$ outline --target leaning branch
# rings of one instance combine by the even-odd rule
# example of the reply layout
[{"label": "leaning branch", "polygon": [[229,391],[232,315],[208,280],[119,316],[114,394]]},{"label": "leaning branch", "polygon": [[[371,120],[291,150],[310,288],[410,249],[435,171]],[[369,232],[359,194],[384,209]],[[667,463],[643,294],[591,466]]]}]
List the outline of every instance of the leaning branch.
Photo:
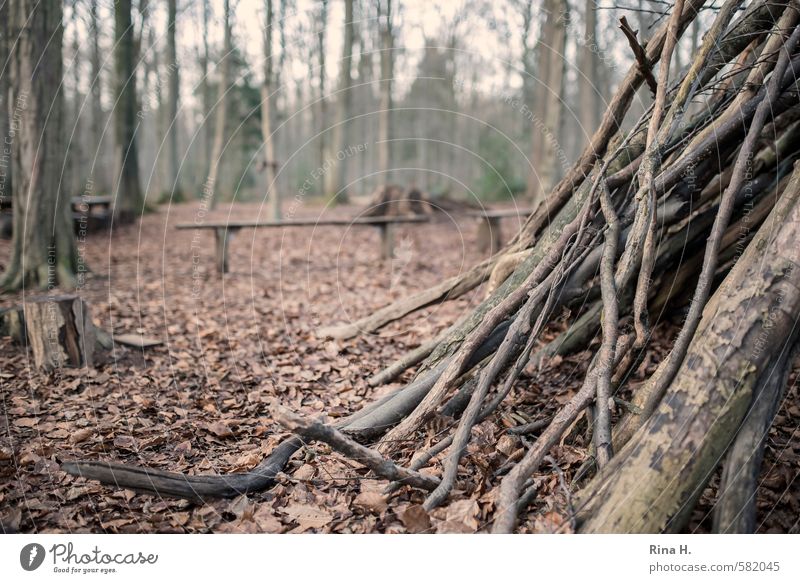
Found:
[{"label": "leaning branch", "polygon": [[439,479],[399,466],[380,455],[377,451],[363,446],[334,428],[318,421],[305,419],[286,408],[274,403],[271,408],[274,420],[304,439],[324,442],[340,453],[363,464],[379,476],[388,480],[397,481],[419,488],[427,490],[434,490],[439,484]]}]

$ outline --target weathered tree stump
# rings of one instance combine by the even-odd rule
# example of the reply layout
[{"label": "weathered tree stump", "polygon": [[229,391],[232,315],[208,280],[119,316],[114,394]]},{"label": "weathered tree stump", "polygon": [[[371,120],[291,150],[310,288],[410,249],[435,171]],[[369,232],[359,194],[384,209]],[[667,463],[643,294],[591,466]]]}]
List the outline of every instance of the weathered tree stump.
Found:
[{"label": "weathered tree stump", "polygon": [[32,352],[35,366],[48,372],[66,366],[80,367],[93,365],[93,360],[96,338],[88,304],[78,296],[72,295],[56,296],[36,298],[24,304],[21,315],[7,317],[9,322],[23,321],[25,337],[21,336],[21,328],[17,327],[19,340],[26,340]]}]

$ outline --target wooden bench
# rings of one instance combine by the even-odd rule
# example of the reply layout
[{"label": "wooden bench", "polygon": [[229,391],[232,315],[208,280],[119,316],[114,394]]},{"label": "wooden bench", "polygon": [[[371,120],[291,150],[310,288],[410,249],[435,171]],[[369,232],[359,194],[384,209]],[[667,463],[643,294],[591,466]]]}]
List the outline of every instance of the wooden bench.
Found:
[{"label": "wooden bench", "polygon": [[218,271],[222,273],[227,273],[229,268],[228,257],[228,245],[233,234],[244,228],[277,228],[300,227],[335,226],[349,227],[354,226],[370,226],[379,229],[381,240],[381,258],[386,259],[391,258],[393,253],[394,237],[394,224],[408,224],[425,223],[429,221],[428,217],[414,216],[384,216],[382,217],[365,217],[353,219],[290,219],[274,221],[237,221],[196,223],[184,223],[176,225],[176,229],[200,229],[213,230],[215,235],[215,259]]},{"label": "wooden bench", "polygon": [[503,243],[502,239],[501,220],[505,218],[522,217],[527,217],[534,211],[529,208],[516,208],[512,209],[485,209],[477,211],[472,211],[466,212],[467,216],[477,218],[479,222],[477,241],[479,251],[483,253],[488,252],[491,256],[502,247]]},{"label": "wooden bench", "polygon": [[[96,231],[107,227],[110,223],[112,215],[111,207],[113,202],[113,196],[80,196],[71,198],[71,210],[76,234]],[[11,238],[12,234],[13,214],[13,204],[11,196],[0,196],[0,237]]]},{"label": "wooden bench", "polygon": [[85,232],[93,232],[109,226],[112,218],[112,211],[113,197],[104,195],[102,196],[79,196],[71,198],[72,215],[75,225],[76,233]]}]

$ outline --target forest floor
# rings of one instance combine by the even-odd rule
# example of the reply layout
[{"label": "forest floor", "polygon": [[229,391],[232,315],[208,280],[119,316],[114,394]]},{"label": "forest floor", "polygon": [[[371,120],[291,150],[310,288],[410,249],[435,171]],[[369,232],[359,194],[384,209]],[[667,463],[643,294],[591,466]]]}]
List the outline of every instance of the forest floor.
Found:
[{"label": "forest floor", "polygon": [[[371,389],[366,380],[397,357],[434,336],[483,297],[481,288],[455,301],[417,313],[376,333],[345,341],[328,341],[315,337],[317,327],[361,317],[384,304],[459,273],[482,258],[475,248],[476,224],[464,219],[398,229],[393,261],[378,260],[378,236],[374,229],[333,227],[243,230],[230,243],[230,273],[223,277],[214,270],[212,232],[176,231],[174,224],[198,219],[196,203],[163,207],[133,226],[91,235],[80,247],[91,274],[78,292],[90,302],[94,322],[114,334],[137,333],[163,341],[162,345],[142,350],[116,346],[95,369],[66,369],[49,375],[36,372],[22,347],[0,337],[0,521],[6,531],[49,532],[471,532],[487,530],[496,485],[509,456],[517,458],[535,437],[511,436],[507,428],[550,415],[578,389],[590,352],[555,358],[523,376],[498,413],[475,428],[456,490],[445,505],[428,515],[420,508],[425,493],[404,487],[388,500],[380,494],[387,482],[370,478],[358,463],[345,459],[320,444],[311,444],[295,457],[274,489],[229,500],[210,500],[200,504],[115,489],[67,475],[58,464],[69,459],[104,459],[187,473],[224,473],[245,471],[255,466],[287,434],[271,420],[267,404],[273,398],[306,415],[339,417],[354,411],[410,379],[410,372],[392,385]],[[758,503],[760,532],[797,532],[800,509],[800,398],[795,373],[767,445]],[[546,464],[536,476],[540,494],[519,521],[521,532],[569,531],[569,500],[555,470]],[[567,482],[585,459],[585,427],[578,425],[553,454]],[[692,520],[691,531],[708,532],[718,475],[706,490]],[[268,218],[259,204],[237,204],[216,209],[214,218]],[[423,436],[405,446],[404,464],[414,451],[431,443],[443,426],[429,423]],[[660,357],[656,348],[638,370],[639,379],[653,371]],[[324,216],[354,216],[359,209],[343,207],[324,211]],[[324,209],[303,204],[295,216],[321,216]],[[0,308],[21,302],[20,294],[0,297]],[[655,329],[664,339],[675,330],[666,321]],[[9,257],[10,241],[0,241],[0,259]],[[520,225],[508,219],[507,236]],[[542,340],[552,339],[559,330],[551,329]],[[436,462],[426,471],[441,472]]]}]

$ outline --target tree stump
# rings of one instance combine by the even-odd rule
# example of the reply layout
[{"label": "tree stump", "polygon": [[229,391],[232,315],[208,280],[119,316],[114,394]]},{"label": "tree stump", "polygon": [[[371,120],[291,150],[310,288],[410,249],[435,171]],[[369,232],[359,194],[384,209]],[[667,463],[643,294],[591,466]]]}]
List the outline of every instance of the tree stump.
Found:
[{"label": "tree stump", "polygon": [[23,307],[24,326],[28,344],[31,349],[35,366],[45,371],[49,371],[66,366],[80,367],[93,365],[93,359],[95,344],[95,331],[88,304],[78,296],[72,295],[36,298],[25,303]]}]

